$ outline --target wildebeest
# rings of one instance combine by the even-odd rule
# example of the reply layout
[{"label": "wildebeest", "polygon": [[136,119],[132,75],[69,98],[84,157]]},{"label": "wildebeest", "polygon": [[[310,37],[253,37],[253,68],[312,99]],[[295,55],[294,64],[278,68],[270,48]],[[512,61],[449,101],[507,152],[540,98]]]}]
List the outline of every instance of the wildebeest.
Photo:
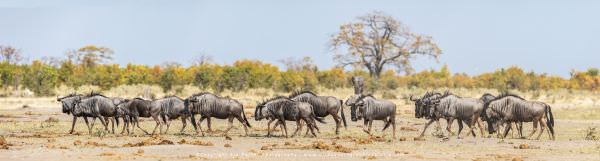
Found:
[{"label": "wildebeest", "polygon": [[[505,125],[503,126],[513,126],[510,128],[512,129],[512,127],[515,127],[514,125],[516,124],[516,128],[517,132],[518,130],[519,137],[522,137],[522,122],[518,122],[518,124],[516,123],[514,123],[508,124],[504,123]],[[479,98],[485,103],[486,103],[496,98],[495,96],[489,93],[485,93]],[[511,130],[511,135],[514,137],[514,133],[512,132],[516,130],[513,130]],[[494,126],[498,126],[496,128],[502,127],[499,125],[501,124],[497,124]],[[498,133],[498,137],[502,136],[500,135],[502,134]],[[483,119],[482,117],[481,119]],[[483,121],[485,121],[484,119]]]},{"label": "wildebeest", "polygon": [[[356,99],[354,103],[350,104],[351,108],[351,117],[352,121],[356,121],[360,119],[364,119],[363,131],[367,133],[367,134],[371,134],[372,121],[377,120],[382,120],[385,126],[382,130],[383,133],[389,126],[391,124],[393,128],[393,136],[395,139],[396,127],[395,119],[396,113],[396,105],[390,101],[382,100],[378,100],[371,95],[362,95]],[[368,125],[368,130],[366,129]]]},{"label": "wildebeest", "polygon": [[361,77],[359,77],[355,76],[351,78],[351,81],[353,85],[354,89],[354,94],[357,95],[358,95],[363,93],[364,85],[364,79]]},{"label": "wildebeest", "polygon": [[[114,134],[114,122],[116,121],[114,117],[116,113],[116,107],[112,99],[100,94],[94,94],[86,98],[80,99],[75,99],[75,105],[73,109],[73,115],[80,116],[86,116],[90,117],[99,118],[102,124],[105,128],[105,130],[108,130],[108,123],[105,118],[110,118],[113,122],[113,126],[112,131]],[[92,126],[88,125],[88,130],[91,135],[93,126]],[[88,124],[88,122],[85,123]]]},{"label": "wildebeest", "polygon": [[[128,116],[128,119],[132,126],[131,133],[135,133],[135,127],[137,127],[145,133],[149,134],[148,132],[139,126],[139,117],[152,117],[156,124],[152,132],[153,135],[156,130],[161,123],[159,119],[161,110],[160,107],[152,103],[154,102],[149,100],[145,100],[141,98],[136,98],[129,100],[127,100],[117,106],[117,109],[125,111],[124,113]],[[129,123],[125,123],[127,127],[128,129]]]},{"label": "wildebeest", "polygon": [[78,117],[83,117],[89,130],[90,126],[88,122],[89,122],[86,115],[77,115],[73,114],[73,110],[75,106],[76,102],[76,100],[79,100],[84,97],[82,94],[77,94],[73,93],[63,97],[57,98],[57,101],[61,102],[62,106],[62,112],[67,114],[71,114],[73,117],[71,129],[69,133],[72,134],[74,131],[74,127],[76,123]]},{"label": "wildebeest", "polygon": [[[167,96],[162,99],[156,100],[155,103],[161,106],[161,110],[160,115],[163,122],[167,127],[165,131],[165,133],[167,133],[169,129],[172,120],[176,119],[181,117],[182,125],[182,129],[181,127],[180,133],[184,133],[183,132],[187,124],[186,120],[188,119],[189,115],[189,111],[186,110],[184,100],[176,96]],[[162,125],[160,128],[161,134],[162,132]]]},{"label": "wildebeest", "polygon": [[[210,132],[211,130],[211,125],[210,118],[213,117],[219,119],[228,119],[229,123],[229,127],[225,132],[225,136],[233,126],[233,119],[235,118],[244,126],[245,135],[248,135],[248,130],[247,128],[251,126],[246,118],[243,108],[243,105],[234,99],[224,97],[220,97],[210,93],[203,92],[201,93],[195,94],[189,97],[184,101],[186,109],[189,110],[192,120],[192,124],[196,130],[196,133],[198,133],[198,128],[204,137],[204,133],[200,125],[204,119],[207,119],[207,125]],[[201,116],[197,126],[195,119],[195,114],[200,114]]]},{"label": "wildebeest", "polygon": [[484,103],[482,100],[474,98],[464,98],[453,94],[447,91],[444,95],[432,101],[433,105],[432,111],[433,110],[432,114],[439,115],[446,118],[452,119],[456,119],[459,125],[459,129],[457,135],[458,138],[460,138],[460,134],[462,130],[463,126],[463,122],[466,123],[469,128],[470,133],[475,137],[475,133],[473,129],[476,123],[480,129],[481,134],[483,137],[483,129],[481,124],[479,120],[480,114],[483,108]]},{"label": "wildebeest", "polygon": [[315,123],[315,119],[321,123],[325,123],[321,118],[317,118],[313,110],[314,108],[308,103],[304,102],[294,101],[286,97],[279,96],[269,99],[258,104],[255,111],[255,119],[258,121],[262,119],[268,119],[268,131],[267,136],[270,136],[271,130],[270,125],[273,121],[277,120],[277,122],[273,128],[276,128],[277,124],[281,124],[287,138],[288,135],[287,128],[285,121],[296,121],[297,125],[296,131],[292,135],[293,138],[303,127],[302,121],[307,122],[307,132],[309,129],[311,133],[316,137],[314,129],[318,129]]},{"label": "wildebeest", "polygon": [[[537,123],[542,127],[536,139],[539,139],[547,126],[548,128],[549,139],[555,140],[554,131],[554,121],[552,112],[550,106],[544,103],[535,101],[528,101],[516,95],[510,94],[503,94],[485,104],[483,111],[481,114],[488,125],[488,133],[493,133],[497,130],[495,124],[502,123],[510,124],[516,122],[533,122],[534,129],[528,136],[530,139],[537,130]],[[511,128],[511,126],[506,126],[502,138],[506,137],[507,133]]]},{"label": "wildebeest", "polygon": [[[309,103],[313,107],[315,115],[318,117],[325,117],[331,115],[336,123],[336,128],[335,133],[339,135],[339,129],[341,126],[342,121],[344,125],[347,129],[347,125],[343,109],[343,101],[336,98],[332,96],[318,96],[312,92],[308,91],[298,91],[291,94],[288,98],[295,101],[304,102]],[[339,111],[340,115],[337,115]]]},{"label": "wildebeest", "polygon": [[451,126],[453,121],[453,119],[445,117],[441,116],[443,115],[438,115],[432,114],[433,110],[432,111],[433,105],[434,106],[432,101],[436,101],[438,98],[442,96],[442,94],[437,92],[427,92],[425,95],[420,98],[413,98],[413,96],[410,96],[410,100],[414,102],[415,102],[415,118],[424,118],[430,121],[424,126],[424,128],[419,137],[423,137],[428,127],[434,122],[436,122],[438,126],[441,126],[439,120],[439,119],[443,118],[446,120],[447,124],[446,130],[451,134],[454,134],[451,130]]}]

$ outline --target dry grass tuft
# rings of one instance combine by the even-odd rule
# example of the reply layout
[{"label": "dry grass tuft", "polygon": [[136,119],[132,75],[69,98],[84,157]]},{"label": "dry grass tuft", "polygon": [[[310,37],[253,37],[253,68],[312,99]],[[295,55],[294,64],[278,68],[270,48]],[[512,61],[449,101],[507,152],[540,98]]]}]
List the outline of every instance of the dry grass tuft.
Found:
[{"label": "dry grass tuft", "polygon": [[183,139],[178,142],[176,143],[181,144],[197,145],[202,146],[213,146],[215,145],[211,142],[204,142],[199,140],[193,141],[191,141],[191,142],[184,139]]},{"label": "dry grass tuft", "polygon": [[12,145],[8,143],[6,139],[2,136],[0,136],[0,149],[9,149],[9,146]]}]

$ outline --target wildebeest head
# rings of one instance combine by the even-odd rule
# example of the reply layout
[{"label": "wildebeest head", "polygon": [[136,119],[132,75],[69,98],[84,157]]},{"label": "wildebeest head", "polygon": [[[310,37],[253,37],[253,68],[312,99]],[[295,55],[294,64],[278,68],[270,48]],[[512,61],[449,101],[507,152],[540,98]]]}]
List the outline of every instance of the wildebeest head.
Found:
[{"label": "wildebeest head", "polygon": [[63,97],[61,97],[57,98],[57,101],[61,102],[62,106],[62,112],[68,114],[72,113],[76,102],[74,101],[82,99],[81,98],[81,95],[77,94],[70,94],[70,95]]},{"label": "wildebeest head", "polygon": [[293,100],[290,100],[289,98],[282,96],[275,96],[275,97],[268,99],[259,103],[257,101],[257,105],[255,111],[255,120],[257,121],[261,120],[270,116],[269,111],[270,107],[276,107],[286,106],[290,105],[288,103]]},{"label": "wildebeest head", "polygon": [[367,106],[367,102],[363,99],[358,99],[351,108],[351,117],[352,121],[356,121],[359,120],[363,118],[363,114],[366,106]]},{"label": "wildebeest head", "polygon": [[353,106],[358,98],[361,97],[361,94],[356,94],[351,96],[347,99],[346,100],[344,104],[347,106]]},{"label": "wildebeest head", "polygon": [[255,110],[254,117],[256,121],[261,121],[259,120],[263,119],[262,113],[263,111],[264,106],[265,108],[265,103],[264,100],[261,104],[261,102],[257,102],[257,106],[256,104]]},{"label": "wildebeest head", "polygon": [[[423,98],[413,98],[412,94],[409,99],[415,103],[415,118],[419,118],[423,117],[423,112],[422,112],[425,105],[425,101],[424,103]],[[427,94],[423,97],[425,97],[429,94]]]},{"label": "wildebeest head", "polygon": [[131,103],[132,102],[128,99],[124,99],[117,104],[116,105],[117,108],[116,112],[116,116],[118,117],[123,116],[127,114],[128,114],[128,108],[127,108]]},{"label": "wildebeest head", "polygon": [[481,115],[483,120],[488,123],[488,131],[490,134],[495,133],[497,129],[495,127],[499,122],[499,115],[491,108],[484,108],[484,110]]},{"label": "wildebeest head", "polygon": [[73,105],[72,113],[76,115],[81,113],[83,112],[82,109],[83,111],[82,106],[81,99],[76,99],[72,102],[74,102]]}]

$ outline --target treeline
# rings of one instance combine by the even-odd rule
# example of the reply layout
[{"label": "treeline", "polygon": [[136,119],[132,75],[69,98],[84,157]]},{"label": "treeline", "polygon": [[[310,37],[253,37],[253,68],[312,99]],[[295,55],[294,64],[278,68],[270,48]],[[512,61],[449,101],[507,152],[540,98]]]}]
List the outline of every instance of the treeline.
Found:
[{"label": "treeline", "polygon": [[231,90],[238,91],[253,88],[269,88],[280,91],[289,91],[301,89],[314,89],[319,86],[325,88],[347,88],[351,86],[349,78],[353,76],[361,76],[367,78],[367,86],[371,91],[380,90],[391,90],[401,87],[436,88],[491,88],[501,90],[515,90],[528,91],[556,89],[563,88],[599,91],[600,79],[597,69],[591,69],[585,72],[573,72],[573,76],[569,79],[530,72],[526,72],[516,66],[505,69],[500,69],[492,73],[487,73],[472,77],[465,74],[451,74],[446,66],[438,70],[428,70],[408,76],[398,76],[393,70],[386,71],[379,80],[369,79],[369,73],[362,71],[345,71],[339,68],[335,68],[327,70],[289,70],[283,71],[273,65],[254,60],[241,60],[229,65],[206,64],[187,67],[175,64],[171,64],[160,66],[150,66],[129,64],[123,67],[116,64],[98,65],[91,67],[66,61],[57,66],[52,66],[37,59],[29,64],[16,65],[5,62],[0,63],[0,79],[2,88],[26,88],[33,91],[38,96],[52,95],[56,87],[62,85],[75,88],[85,85],[93,85],[105,89],[125,84],[129,85],[142,84],[158,85],[166,91],[174,90],[185,85],[193,85],[203,89],[211,89],[215,91]]}]

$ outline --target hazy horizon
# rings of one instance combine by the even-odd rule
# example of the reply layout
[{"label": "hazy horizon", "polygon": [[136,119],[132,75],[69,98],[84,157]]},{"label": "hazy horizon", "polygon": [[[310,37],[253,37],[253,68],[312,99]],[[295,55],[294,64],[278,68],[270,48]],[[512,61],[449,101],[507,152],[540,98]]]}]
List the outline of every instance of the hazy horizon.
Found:
[{"label": "hazy horizon", "polygon": [[114,62],[123,65],[128,63],[152,65],[174,62],[189,65],[193,59],[201,54],[211,55],[217,64],[230,64],[237,60],[246,59],[257,60],[283,67],[279,60],[290,57],[299,58],[310,55],[320,69],[328,69],[336,65],[327,46],[330,36],[338,31],[340,25],[354,21],[356,17],[374,11],[381,11],[393,16],[407,25],[416,33],[432,36],[444,52],[438,61],[428,58],[418,58],[412,63],[416,70],[438,69],[446,63],[452,73],[464,73],[474,75],[516,65],[527,71],[567,77],[572,69],[580,71],[599,66],[593,61],[600,60],[600,46],[594,43],[600,34],[600,22],[594,20],[600,13],[600,2],[590,1],[512,1],[492,2],[470,1],[319,1],[286,2],[276,1],[186,1],[175,3],[167,1],[116,1],[98,2],[61,0],[57,1],[26,0],[21,1],[0,1],[0,45],[9,45],[22,50],[23,54],[31,60],[46,56],[63,57],[66,51],[89,45],[108,47],[115,51]]}]

